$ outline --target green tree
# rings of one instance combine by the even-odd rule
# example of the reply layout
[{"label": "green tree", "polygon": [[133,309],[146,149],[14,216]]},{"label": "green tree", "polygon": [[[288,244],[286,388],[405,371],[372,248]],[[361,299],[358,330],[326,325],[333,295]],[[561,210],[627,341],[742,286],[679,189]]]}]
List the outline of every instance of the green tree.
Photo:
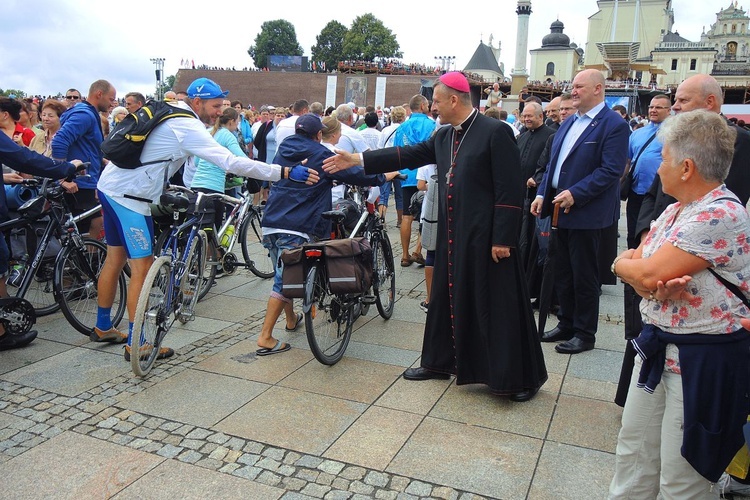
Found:
[{"label": "green tree", "polygon": [[161,84],[161,86],[159,94],[162,99],[164,94],[168,91],[173,89],[174,83],[176,78],[174,74],[169,76],[167,76]]},{"label": "green tree", "polygon": [[338,21],[332,20],[325,26],[316,38],[316,45],[311,47],[312,60],[317,64],[321,62],[325,62],[325,68],[328,70],[335,69],[339,61],[343,59],[344,52],[343,47],[344,39],[348,31],[346,27]]},{"label": "green tree", "polygon": [[356,17],[344,39],[343,48],[345,58],[368,61],[373,61],[377,58],[383,58],[402,57],[396,37],[391,30],[384,26],[384,24],[371,13]]},{"label": "green tree", "polygon": [[16,89],[8,89],[4,90],[0,89],[0,95],[8,97],[12,95],[19,99],[25,98],[26,97],[26,93],[24,91]]},{"label": "green tree", "polygon": [[268,56],[273,55],[303,55],[303,49],[298,43],[294,26],[287,21],[281,20],[266,21],[262,24],[260,31],[254,40],[255,44],[248,49],[248,54],[252,57],[257,68],[263,68],[269,66]]}]

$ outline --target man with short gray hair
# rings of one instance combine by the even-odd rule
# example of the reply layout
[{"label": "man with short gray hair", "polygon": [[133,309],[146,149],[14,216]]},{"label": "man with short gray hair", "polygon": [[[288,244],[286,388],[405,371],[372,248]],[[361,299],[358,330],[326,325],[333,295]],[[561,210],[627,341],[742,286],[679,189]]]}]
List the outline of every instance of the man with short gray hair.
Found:
[{"label": "man with short gray hair", "polygon": [[[677,114],[698,109],[706,109],[715,113],[721,113],[721,107],[723,103],[723,93],[720,85],[711,75],[699,74],[688,78],[679,85],[675,94],[675,102],[671,109]],[[732,192],[736,194],[743,205],[747,205],[750,195],[750,132],[742,128],[730,123],[737,132],[733,159],[725,184]],[[660,179],[657,175],[643,200],[635,230],[636,237],[641,237],[648,231],[651,221],[656,220],[669,204],[674,203],[674,199],[663,192]]]},{"label": "man with short gray hair", "polygon": [[[338,106],[335,111],[336,117],[341,124],[341,136],[335,148],[351,153],[361,153],[371,149],[359,131],[353,129],[354,119],[354,113],[352,107],[347,103]],[[342,184],[332,188],[332,198],[334,202],[339,199],[344,198],[346,186]]]}]

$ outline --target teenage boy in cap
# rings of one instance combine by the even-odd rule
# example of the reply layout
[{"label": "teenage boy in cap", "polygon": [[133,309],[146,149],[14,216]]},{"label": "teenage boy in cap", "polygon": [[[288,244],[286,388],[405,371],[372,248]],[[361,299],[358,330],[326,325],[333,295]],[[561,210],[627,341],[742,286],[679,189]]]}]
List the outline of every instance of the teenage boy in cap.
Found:
[{"label": "teenage boy in cap", "polygon": [[[322,170],[323,160],[335,154],[321,144],[324,126],[317,115],[309,113],[301,116],[295,121],[295,133],[279,144],[275,159],[282,165],[295,165],[306,159],[308,167],[314,169],[320,176],[320,182],[314,185],[305,185],[284,179],[272,185],[262,220],[264,246],[270,250],[272,262],[277,263],[282,250],[298,246],[313,238],[320,239],[330,236],[330,221],[321,217],[322,213],[332,209],[331,188],[334,180],[353,185],[379,186],[397,174],[396,172],[385,175],[366,175],[361,167],[328,175]],[[291,332],[297,329],[303,318],[301,313],[295,315],[292,300],[282,296],[282,267],[277,265],[272,292],[269,297],[265,319],[257,342],[258,346],[257,355],[269,355],[289,350],[291,346],[272,337],[272,331],[282,311],[286,314],[286,330]]]},{"label": "teenage boy in cap", "polygon": [[424,334],[421,366],[407,369],[402,376],[409,380],[446,379],[455,374],[457,384],[483,383],[489,386],[491,393],[510,396],[511,401],[529,401],[548,378],[517,248],[523,201],[522,176],[519,154],[511,131],[505,124],[479,113],[473,108],[468,80],[459,72],[449,72],[440,77],[434,84],[433,107],[437,109],[441,123],[451,125],[439,128],[427,141],[409,146],[389,148],[357,154],[340,151],[325,162],[325,172],[338,172],[353,165],[364,165],[365,172],[372,173],[394,168],[413,169],[426,164],[437,164],[439,195],[438,235],[432,288]]},{"label": "teenage boy in cap", "polygon": [[[319,180],[317,171],[297,165],[279,166],[236,156],[216,142],[205,127],[212,124],[221,113],[223,99],[228,95],[216,83],[206,78],[199,78],[189,85],[186,99],[173,104],[200,119],[176,118],[165,121],[151,132],[143,148],[140,158],[143,163],[156,162],[134,169],[124,169],[111,162],[101,175],[97,188],[105,219],[104,225],[108,248],[107,256],[100,275],[98,289],[98,316],[93,335],[103,338],[123,336],[112,325],[110,315],[119,274],[128,260],[131,274],[127,300],[129,323],[125,359],[129,360],[133,323],[137,301],[147,273],[153,261],[153,228],[149,204],[157,202],[163,190],[163,179],[172,177],[188,157],[195,155],[238,175],[273,181],[284,179],[302,184],[314,184]],[[158,357],[165,358],[175,354],[171,348],[162,348]]]}]

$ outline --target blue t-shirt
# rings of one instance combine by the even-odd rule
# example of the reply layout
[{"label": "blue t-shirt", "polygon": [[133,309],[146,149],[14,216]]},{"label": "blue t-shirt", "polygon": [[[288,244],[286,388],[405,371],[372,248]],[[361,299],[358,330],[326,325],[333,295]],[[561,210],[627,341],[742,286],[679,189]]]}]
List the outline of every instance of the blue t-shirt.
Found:
[{"label": "blue t-shirt", "polygon": [[[398,127],[394,135],[393,146],[401,146],[414,145],[428,140],[436,128],[436,123],[426,115],[422,113],[413,113],[410,118]],[[400,172],[406,175],[407,179],[401,182],[401,187],[414,187],[417,185],[416,170],[405,169]]]},{"label": "blue t-shirt", "polygon": [[[642,153],[638,156],[633,175],[633,182],[631,188],[636,194],[645,194],[653,182],[662,159],[661,151],[663,146],[657,138],[654,138]],[[630,135],[628,157],[632,164],[642,147],[658,130],[660,124],[649,123],[649,125],[636,130]]]}]

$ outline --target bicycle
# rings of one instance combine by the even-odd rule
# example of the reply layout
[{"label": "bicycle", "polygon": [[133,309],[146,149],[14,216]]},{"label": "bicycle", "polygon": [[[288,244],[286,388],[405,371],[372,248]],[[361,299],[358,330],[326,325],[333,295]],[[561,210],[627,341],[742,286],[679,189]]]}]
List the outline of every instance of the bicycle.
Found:
[{"label": "bicycle", "polygon": [[[234,273],[239,266],[250,270],[255,275],[264,279],[272,278],[275,273],[275,264],[271,259],[269,251],[262,244],[262,206],[253,204],[254,195],[245,190],[240,196],[240,203],[233,197],[231,202],[225,198],[223,200],[236,205],[216,235],[221,244],[220,259],[224,273],[230,275]],[[233,250],[234,244],[239,240],[244,261],[239,263]],[[235,228],[239,228],[239,236],[238,236]]]},{"label": "bicycle", "polygon": [[367,314],[370,305],[375,303],[381,317],[387,320],[392,316],[395,305],[395,270],[391,243],[374,203],[367,202],[368,188],[353,187],[359,218],[351,232],[347,232],[344,226],[347,212],[340,210],[325,211],[322,216],[333,222],[332,239],[352,238],[362,236],[369,241],[372,252],[372,280],[370,288],[361,293],[345,294],[331,292],[324,252],[320,245],[312,244],[303,248],[305,260],[308,268],[304,282],[303,309],[307,339],[314,356],[322,364],[333,365],[341,359],[349,343],[353,324],[359,316]]},{"label": "bicycle", "polygon": [[[186,211],[190,203],[184,192],[192,192],[186,188],[178,188],[182,193],[174,194],[166,193],[161,196],[160,203],[173,208],[175,224],[171,230],[160,255],[154,261],[147,274],[137,302],[131,345],[131,367],[136,376],[145,377],[151,369],[165,337],[176,320],[183,324],[195,318],[194,309],[205,280],[204,275],[206,267],[207,235],[202,228],[205,209],[209,201],[225,195],[198,193],[196,201],[196,214],[190,217],[183,224],[176,224],[181,212]],[[186,242],[182,246],[180,240]]]},{"label": "bicycle", "polygon": [[[246,192],[236,198],[218,193],[211,193],[212,198],[234,207],[226,220],[217,232],[213,224],[206,224],[203,228],[207,235],[206,268],[204,275],[204,281],[198,300],[202,300],[206,296],[214,282],[219,268],[227,275],[232,275],[240,266],[248,269],[256,276],[266,279],[273,277],[276,271],[268,250],[262,246],[262,230],[261,226],[262,208],[252,203],[253,195]],[[155,248],[161,251],[164,247],[170,231],[163,231],[157,240]],[[194,191],[178,186],[170,185],[166,190],[179,190],[195,196]],[[240,243],[243,261],[241,263],[234,249],[236,242]]]},{"label": "bicycle", "polygon": [[[97,212],[96,207],[74,218],[71,209],[64,197],[65,189],[58,184],[46,178],[41,182],[29,179],[25,183],[31,186],[40,186],[40,194],[22,205],[18,210],[19,217],[0,224],[0,231],[18,228],[26,228],[26,247],[31,258],[22,259],[19,280],[9,284],[9,288],[17,288],[14,297],[27,299],[32,305],[36,315],[50,314],[60,309],[70,324],[82,334],[90,336],[96,323],[97,309],[97,281],[108,250],[106,245],[97,240],[85,237],[78,231],[77,222]],[[126,270],[122,271],[118,279],[113,308],[113,324],[117,325],[124,315],[126,304]],[[59,241],[61,248],[55,257],[45,256],[54,238]],[[47,218],[46,224],[36,244],[37,234],[33,224]]]}]

